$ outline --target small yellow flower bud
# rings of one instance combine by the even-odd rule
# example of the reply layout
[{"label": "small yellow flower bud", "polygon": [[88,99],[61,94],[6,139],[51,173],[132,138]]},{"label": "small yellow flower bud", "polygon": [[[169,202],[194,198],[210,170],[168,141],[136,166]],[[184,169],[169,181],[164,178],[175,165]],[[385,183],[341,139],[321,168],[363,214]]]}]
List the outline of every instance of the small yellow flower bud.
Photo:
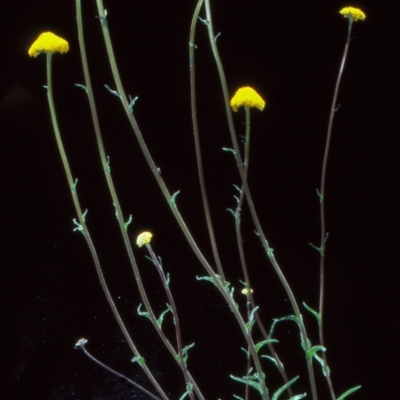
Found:
[{"label": "small yellow flower bud", "polygon": [[253,293],[253,290],[248,288],[243,288],[245,289],[242,289],[241,293],[245,295],[248,295],[249,293]]},{"label": "small yellow flower bud", "polygon": [[253,107],[263,110],[265,106],[265,102],[257,92],[253,88],[249,87],[241,87],[235,94],[232,98],[230,104],[234,112],[237,112],[239,107],[246,106],[250,108]]},{"label": "small yellow flower bud", "polygon": [[38,38],[31,46],[28,51],[28,53],[31,57],[35,57],[39,54],[43,52],[50,53],[56,53],[54,52],[64,53],[69,50],[69,46],[67,41],[56,35],[50,32],[43,32]]},{"label": "small yellow flower bud", "polygon": [[142,247],[142,246],[151,242],[151,239],[153,235],[149,232],[142,232],[142,233],[138,235],[136,243],[137,243],[138,247]]},{"label": "small yellow flower bud", "polygon": [[361,20],[365,20],[366,19],[366,15],[359,9],[351,7],[346,7],[342,9],[341,8],[340,12],[345,18],[349,18],[350,17],[355,21]]}]

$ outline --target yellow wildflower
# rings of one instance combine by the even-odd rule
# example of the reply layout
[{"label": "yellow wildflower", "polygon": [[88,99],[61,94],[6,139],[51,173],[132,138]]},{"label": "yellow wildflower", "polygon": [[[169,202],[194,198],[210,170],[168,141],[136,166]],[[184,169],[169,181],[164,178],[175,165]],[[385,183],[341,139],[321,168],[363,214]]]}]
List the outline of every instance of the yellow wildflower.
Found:
[{"label": "yellow wildflower", "polygon": [[45,32],[41,34],[31,46],[28,51],[28,53],[31,57],[35,57],[42,52],[53,53],[57,52],[61,53],[65,53],[69,50],[69,46],[67,41],[56,35],[50,32]]},{"label": "yellow wildflower", "polygon": [[354,21],[363,20],[367,19],[366,18],[366,16],[364,12],[357,8],[351,7],[346,7],[342,9],[341,8],[340,12],[343,16],[347,18],[351,17]]},{"label": "yellow wildflower", "polygon": [[245,295],[248,295],[249,293],[253,293],[253,290],[248,288],[243,288],[245,289],[242,289],[241,293]]},{"label": "yellow wildflower", "polygon": [[142,233],[138,235],[137,240],[136,242],[139,247],[141,247],[146,244],[150,243],[152,236],[153,236],[151,232],[142,232]]},{"label": "yellow wildflower", "polygon": [[253,88],[249,87],[241,87],[235,94],[232,98],[230,104],[234,112],[237,112],[239,107],[243,106],[252,107],[256,107],[262,111],[265,106],[265,102],[257,92]]}]

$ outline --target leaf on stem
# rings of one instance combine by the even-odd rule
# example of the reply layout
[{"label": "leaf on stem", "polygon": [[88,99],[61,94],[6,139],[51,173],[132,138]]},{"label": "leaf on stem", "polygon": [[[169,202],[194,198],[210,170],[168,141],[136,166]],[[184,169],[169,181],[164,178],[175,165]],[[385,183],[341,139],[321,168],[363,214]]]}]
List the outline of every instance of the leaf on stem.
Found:
[{"label": "leaf on stem", "polygon": [[326,351],[326,349],[325,347],[320,345],[317,345],[312,347],[307,351],[306,356],[306,357],[308,361],[312,359],[318,351]]},{"label": "leaf on stem", "polygon": [[[188,351],[192,348],[194,347],[195,343],[192,343],[192,344],[185,346],[182,350],[182,354],[185,366],[187,363],[188,355]],[[177,361],[179,362],[180,360],[180,356],[178,353],[176,356]]]},{"label": "leaf on stem", "polygon": [[75,86],[82,89],[87,93],[88,93],[88,90],[86,86],[82,84],[74,84],[74,86]]},{"label": "leaf on stem", "polygon": [[[260,382],[259,374],[255,372],[255,374],[249,376],[245,376],[241,378],[230,375],[230,378],[236,381],[243,383],[256,389],[259,393],[261,395],[263,394]],[[262,380],[266,379],[265,378],[265,375],[263,373]]]},{"label": "leaf on stem", "polygon": [[314,315],[318,322],[318,325],[321,326],[322,324],[322,318],[319,313],[310,307],[304,302],[303,301],[303,306],[311,313]]},{"label": "leaf on stem", "polygon": [[264,345],[265,345],[273,343],[278,343],[279,341],[275,339],[271,339],[271,338],[262,341],[256,344],[255,345],[255,349],[257,353]]},{"label": "leaf on stem", "polygon": [[137,309],[137,312],[139,316],[143,316],[151,320],[150,315],[147,311],[141,311],[142,304],[140,303]]},{"label": "leaf on stem", "polygon": [[160,316],[157,320],[157,323],[160,329],[161,329],[163,320],[165,315],[169,312],[172,312],[172,308],[167,302],[166,306],[167,304],[167,309],[162,312]]},{"label": "leaf on stem", "polygon": [[[288,387],[292,385],[294,382],[298,380],[299,376],[297,376],[285,384],[276,391],[273,395],[271,399],[272,400],[278,400],[278,399],[282,393],[284,393]],[[304,398],[304,395],[300,395],[303,396]],[[301,396],[300,398],[302,398]]]},{"label": "leaf on stem", "polygon": [[230,148],[222,148],[223,151],[232,153],[235,157],[236,153],[234,149]]},{"label": "leaf on stem", "polygon": [[144,357],[140,356],[138,356],[133,358],[132,358],[131,362],[138,362],[142,367],[145,363],[145,361]]},{"label": "leaf on stem", "polygon": [[170,202],[172,206],[176,208],[176,198],[180,192],[179,189],[178,191],[174,193],[171,197]]},{"label": "leaf on stem", "polygon": [[350,389],[343,394],[338,398],[336,399],[338,400],[342,400],[344,399],[351,394],[356,391],[360,389],[361,387],[361,385],[355,387]]}]

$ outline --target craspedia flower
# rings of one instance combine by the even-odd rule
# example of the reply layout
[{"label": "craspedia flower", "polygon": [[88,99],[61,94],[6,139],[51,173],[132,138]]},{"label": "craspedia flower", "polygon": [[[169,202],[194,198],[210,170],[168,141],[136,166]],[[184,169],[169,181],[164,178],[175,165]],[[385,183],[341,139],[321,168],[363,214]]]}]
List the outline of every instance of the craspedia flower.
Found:
[{"label": "craspedia flower", "polygon": [[138,235],[136,243],[137,243],[138,247],[142,247],[142,246],[151,242],[151,240],[152,236],[153,236],[151,232],[142,232],[142,233]]},{"label": "craspedia flower", "polygon": [[230,104],[234,112],[237,112],[239,107],[246,106],[250,108],[253,107],[263,110],[265,106],[265,102],[257,92],[253,88],[249,87],[241,87],[235,94],[232,98]]},{"label": "craspedia flower", "polygon": [[341,8],[340,12],[345,18],[349,18],[350,17],[355,21],[361,20],[365,20],[366,18],[366,16],[364,12],[357,8],[351,7],[346,7],[342,9]]},{"label": "craspedia flower", "polygon": [[39,35],[39,36],[31,46],[28,51],[28,53],[31,57],[35,57],[42,52],[51,53],[59,52],[60,53],[65,53],[69,50],[69,46],[67,41],[56,35],[51,32],[45,32]]}]

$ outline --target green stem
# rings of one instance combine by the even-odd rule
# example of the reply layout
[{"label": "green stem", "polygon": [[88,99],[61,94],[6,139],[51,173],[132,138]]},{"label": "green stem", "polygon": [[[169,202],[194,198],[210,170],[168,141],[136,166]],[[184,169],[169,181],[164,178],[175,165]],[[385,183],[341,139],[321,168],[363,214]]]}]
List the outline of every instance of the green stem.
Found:
[{"label": "green stem", "polygon": [[[327,168],[330,145],[332,136],[332,131],[334,118],[336,111],[336,107],[339,89],[342,76],[349,48],[351,36],[351,31],[353,22],[353,18],[349,15],[348,19],[349,21],[346,42],[336,83],[328,123],[327,136],[324,154],[321,177],[321,183],[319,192],[320,204],[321,234],[321,239],[319,251],[320,255],[320,281],[319,304],[319,314],[321,318],[321,322],[319,325],[319,337],[321,346],[326,347],[325,344],[323,326],[324,299],[325,295],[325,260],[326,242],[327,234],[326,229],[325,206],[325,192]],[[327,369],[327,360],[326,353],[322,351],[322,356],[326,369],[325,373],[331,397],[332,400],[336,399],[331,379]]]},{"label": "green stem", "polygon": [[[251,285],[243,245],[241,226],[241,214],[245,197],[245,189],[243,184],[239,196],[239,198],[235,213],[235,219],[236,223],[235,225],[237,242],[243,275],[248,288],[250,289]],[[244,148],[244,161],[243,165],[244,173],[247,180],[249,166],[250,148],[251,115],[250,110],[247,106],[244,106],[246,120],[245,127],[246,125]],[[285,383],[288,384],[289,380],[283,365],[272,343],[268,343],[269,350],[276,362],[279,371]],[[255,312],[256,323],[265,339],[269,339],[269,336],[264,326],[258,311]],[[247,296],[252,309],[256,309],[256,304],[251,289]],[[288,391],[289,396],[293,398],[293,391],[290,385]]]},{"label": "green stem", "polygon": [[[54,105],[52,81],[52,53],[46,53],[47,58],[47,94],[52,123],[59,151],[70,188],[79,223],[78,227],[84,236],[92,256],[101,286],[112,311],[114,316],[130,347],[135,356],[140,356],[140,354],[130,337],[111,295],[107,285],[103,274],[98,256],[85,221],[85,217],[82,211],[78,197],[76,187],[76,182],[74,182],[68,160],[62,140],[59,128]],[[168,398],[162,390],[145,364],[142,368],[164,400],[168,400]]]},{"label": "green stem", "polygon": [[97,364],[111,373],[125,380],[129,383],[155,400],[161,400],[156,396],[154,395],[146,389],[134,381],[122,374],[109,367],[105,364],[100,361],[91,354],[86,348],[84,343],[79,343],[75,346],[81,348],[87,357],[89,358]]},{"label": "green stem", "polygon": [[[92,87],[86,53],[83,28],[83,21],[81,7],[81,0],[76,0],[78,35],[84,75],[89,104],[99,152],[105,176],[109,190],[116,212],[117,219],[128,256],[135,278],[138,289],[145,308],[148,313],[153,324],[159,335],[170,352],[175,357],[176,353],[173,347],[157,324],[157,319],[148,299],[133,252],[130,239],[128,235],[127,228],[118,197],[114,185],[110,170],[109,161],[105,152],[101,133],[99,120]],[[122,331],[129,344],[132,342],[128,331],[120,325]],[[161,389],[155,378],[148,376],[157,390]],[[197,386],[193,380],[194,387],[200,392]],[[148,368],[144,364],[142,367]],[[198,398],[203,398],[200,394]]]},{"label": "green stem", "polygon": [[[262,244],[269,259],[288,296],[290,302],[294,312],[299,321],[301,334],[304,342],[304,349],[306,354],[309,349],[308,339],[305,326],[295,297],[282,271],[273,254],[273,249],[271,249],[263,231],[257,214],[255,208],[244,171],[239,147],[236,136],[230,104],[229,97],[225,75],[217,47],[213,28],[210,4],[210,0],[205,0],[207,25],[210,43],[219,74],[221,84],[230,134],[240,175],[247,199],[251,215]],[[313,400],[318,399],[312,360],[307,360],[307,366],[312,396]]]},{"label": "green stem", "polygon": [[196,91],[195,68],[195,30],[200,10],[204,0],[198,0],[191,23],[189,43],[189,55],[190,77],[191,107],[194,138],[198,173],[204,210],[214,258],[218,272],[224,282],[225,278],[217,247],[209,206],[208,198],[205,183],[202,158],[198,124],[197,108],[196,101]]},{"label": "green stem", "polygon": [[[214,271],[200,250],[192,236],[177,207],[171,196],[145,143],[143,136],[135,118],[132,114],[126,94],[123,87],[117,66],[109,32],[107,23],[104,23],[106,17],[102,0],[96,0],[103,34],[107,52],[116,87],[122,104],[128,119],[134,132],[146,161],[168,204],[170,209],[193,251],[202,265],[210,276],[234,314],[237,321],[247,342],[250,346],[251,352],[257,371],[261,378],[262,374],[261,363],[252,340],[249,336],[247,332],[245,323],[229,294],[225,289],[224,283],[219,276]],[[269,400],[268,394],[262,398]],[[266,382],[263,382],[264,387]]]},{"label": "green stem", "polygon": [[173,296],[161,265],[159,261],[150,244],[146,244],[147,250],[148,250],[154,265],[155,265],[158,272],[163,285],[172,311],[174,323],[177,342],[177,350],[178,352],[182,370],[186,384],[187,390],[191,399],[194,400],[193,392],[190,387],[191,383],[188,374],[188,372],[183,353],[182,337],[181,332],[180,323],[176,306]]}]

